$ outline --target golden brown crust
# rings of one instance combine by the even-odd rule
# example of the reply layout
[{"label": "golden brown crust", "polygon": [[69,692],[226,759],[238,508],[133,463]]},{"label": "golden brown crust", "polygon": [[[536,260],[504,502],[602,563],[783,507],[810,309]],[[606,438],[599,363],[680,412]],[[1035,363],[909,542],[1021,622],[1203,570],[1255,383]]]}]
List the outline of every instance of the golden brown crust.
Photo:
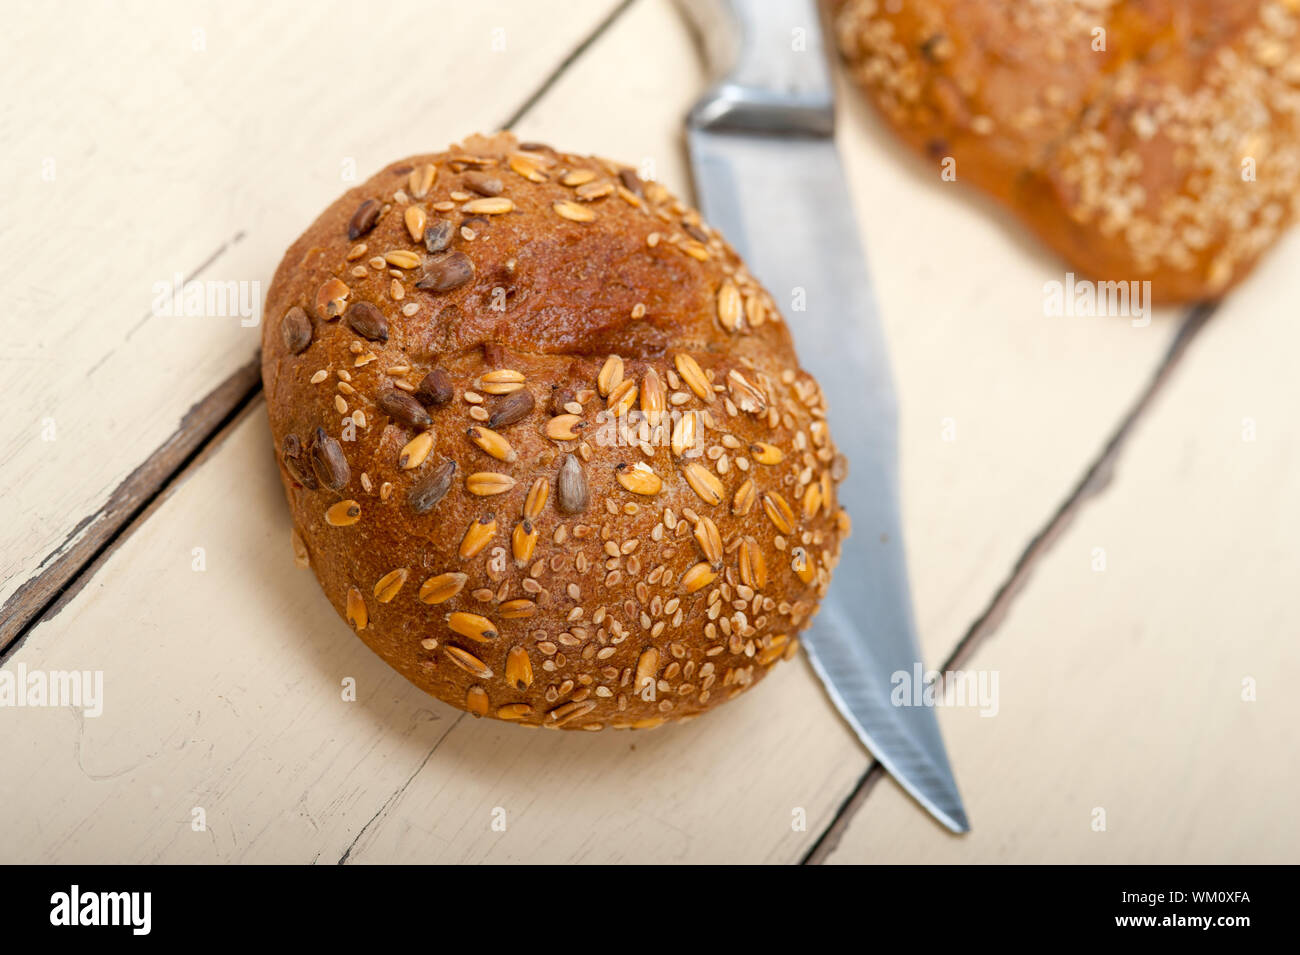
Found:
[{"label": "golden brown crust", "polygon": [[[551,727],[647,726],[696,715],[754,684],[776,660],[791,655],[829,580],[848,521],[834,501],[841,466],[826,429],[820,388],[797,364],[787,331],[772,302],[717,234],[661,186],[607,161],[561,153],[499,133],[395,164],[334,202],[288,251],[268,293],[262,362],[273,437],[298,536],[327,596],[371,648],[426,692],[474,713]],[[629,410],[621,425],[601,412]]]},{"label": "golden brown crust", "polygon": [[932,160],[955,159],[957,180],[972,182],[1010,207],[1039,237],[1080,270],[1105,281],[1151,281],[1154,300],[1167,303],[1218,297],[1245,275],[1300,209],[1300,0],[954,0],[838,0],[835,15],[837,39],[850,71],[901,137]]}]

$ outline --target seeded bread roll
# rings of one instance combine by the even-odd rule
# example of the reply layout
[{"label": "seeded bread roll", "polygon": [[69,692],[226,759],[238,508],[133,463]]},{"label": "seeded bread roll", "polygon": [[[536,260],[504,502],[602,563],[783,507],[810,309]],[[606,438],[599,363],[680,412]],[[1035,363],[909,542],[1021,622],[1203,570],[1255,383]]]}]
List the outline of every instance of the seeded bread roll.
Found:
[{"label": "seeded bread roll", "polygon": [[295,544],[337,609],[373,650],[420,688],[476,715],[562,728],[645,727],[693,716],[745,690],[795,648],[827,585],[848,525],[834,492],[845,466],[828,435],[820,387],[798,365],[787,330],[773,303],[722,239],[662,186],[614,163],[517,142],[504,132],[396,163],[336,201],[286,253],[268,294],[261,366],[274,442],[295,526]]},{"label": "seeded bread roll", "polygon": [[1300,209],[1300,0],[908,0],[833,0],[838,43],[851,72],[898,134],[937,165],[949,156],[956,161],[956,177],[990,192],[1077,269],[1103,281],[1150,281],[1154,300],[1167,303],[1216,298],[1245,275]]}]

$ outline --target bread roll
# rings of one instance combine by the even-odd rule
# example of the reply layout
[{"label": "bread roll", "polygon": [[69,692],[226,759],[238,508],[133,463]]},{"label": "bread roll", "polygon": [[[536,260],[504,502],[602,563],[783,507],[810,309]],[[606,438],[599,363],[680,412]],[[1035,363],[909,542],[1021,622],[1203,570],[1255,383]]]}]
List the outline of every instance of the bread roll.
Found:
[{"label": "bread roll", "polygon": [[957,181],[971,182],[1004,203],[1074,267],[1102,281],[1150,281],[1154,301],[1168,303],[1217,298],[1244,276],[1300,209],[1300,0],[908,0],[836,0],[835,31],[848,68],[897,134],[936,165],[954,159]]},{"label": "bread roll", "polygon": [[629,168],[497,134],[393,164],[331,205],[288,251],[268,293],[262,364],[272,434],[298,540],[331,603],[371,648],[416,685],[457,708],[526,725],[583,729],[650,726],[695,715],[743,692],[796,647],[826,588],[847,526],[834,489],[845,468],[827,431],[821,389],[800,367],[775,303],[699,214]]}]

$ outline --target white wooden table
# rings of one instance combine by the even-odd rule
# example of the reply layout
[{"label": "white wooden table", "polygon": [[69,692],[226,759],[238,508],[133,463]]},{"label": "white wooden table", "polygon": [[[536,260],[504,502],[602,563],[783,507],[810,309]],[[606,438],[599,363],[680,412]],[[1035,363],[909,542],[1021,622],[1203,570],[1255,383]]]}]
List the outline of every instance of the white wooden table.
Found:
[{"label": "white wooden table", "polygon": [[154,283],[189,278],[267,283],[283,249],[333,196],[389,160],[497,127],[650,167],[675,190],[690,195],[680,119],[705,82],[688,32],[668,0],[314,4],[312,14],[246,1],[90,9],[71,19],[29,8],[7,18],[0,83],[9,93],[0,121],[0,287],[4,287],[4,493],[0,497],[0,669],[103,671],[103,715],[68,707],[0,707],[0,861],[449,862],[1300,861],[1294,794],[1299,785],[1300,465],[1296,233],[1212,315],[1171,310],[1140,329],[1118,319],[1044,317],[1042,287],[1065,269],[1025,240],[1007,218],[898,147],[850,90],[841,91],[840,137],[901,388],[904,515],[923,650],[931,664],[998,674],[998,715],[945,707],[939,714],[975,830],[961,839],[942,831],[881,774],[835,713],[803,660],[778,668],[760,691],[691,724],[648,733],[540,734],[466,716],[419,693],[363,648],[294,561],[254,363],[260,332],[233,319],[154,315]]}]

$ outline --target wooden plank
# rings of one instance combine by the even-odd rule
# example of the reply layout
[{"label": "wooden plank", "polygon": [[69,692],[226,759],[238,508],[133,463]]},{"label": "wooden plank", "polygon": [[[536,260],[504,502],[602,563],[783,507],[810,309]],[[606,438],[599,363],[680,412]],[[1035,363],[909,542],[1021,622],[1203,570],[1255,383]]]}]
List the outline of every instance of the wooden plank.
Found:
[{"label": "wooden plank", "polygon": [[[980,645],[965,667],[999,673],[1000,707],[996,718],[981,718],[973,708],[940,710],[975,829],[965,838],[950,838],[918,816],[892,781],[878,784],[828,860],[834,862],[1260,863],[1300,861],[1300,825],[1294,812],[1300,762],[1293,731],[1300,722],[1300,654],[1294,638],[1293,582],[1300,577],[1300,552],[1294,543],[1300,508],[1294,489],[1300,437],[1289,418],[1300,403],[1300,384],[1290,367],[1300,336],[1290,305],[1297,282],[1289,265],[1300,252],[1300,236],[1293,232],[1274,256],[1228,300],[1188,353],[1137,431],[1108,488],[1081,511],[1039,566],[999,631]],[[1096,808],[1105,809],[1105,832],[1092,829]],[[1257,700],[1243,700],[1243,680],[1256,686]],[[1104,550],[1105,570],[1095,570],[1096,548]]]},{"label": "wooden plank", "polygon": [[[149,698],[160,683],[173,688],[160,717],[140,708],[109,711],[97,721],[101,756],[125,771],[95,784],[47,754],[76,751],[79,726],[65,716],[0,736],[0,754],[25,782],[7,795],[33,808],[59,799],[59,820],[13,840],[15,859],[51,852],[59,858],[245,859],[383,861],[794,861],[803,855],[867,766],[867,756],[837,718],[803,661],[778,669],[760,691],[694,723],[649,734],[539,734],[466,718],[387,678],[381,664],[355,656],[360,645],[332,615],[309,575],[289,572],[287,554],[250,551],[266,528],[273,551],[289,527],[256,413],[127,540],[58,617],[40,626],[6,665],[71,665],[82,656],[61,650],[63,639],[112,635],[103,649],[124,699]],[[903,406],[905,513],[923,637],[932,659],[955,642],[1035,529],[1050,514],[1161,354],[1172,323],[1122,331],[1106,320],[1055,320],[1042,317],[1041,285],[1059,266],[1028,255],[1000,224],[921,177],[851,100],[845,102],[842,141],[894,351]],[[660,179],[687,193],[679,120],[704,83],[683,25],[668,0],[637,3],[559,80],[518,128],[522,135],[638,162],[650,157]],[[173,814],[197,792],[217,793],[215,816],[239,835],[205,848],[186,840],[160,843],[112,820],[161,803]],[[217,587],[198,586],[187,562],[152,558],[183,546],[168,525],[180,526],[225,564],[251,561],[251,569]],[[400,736],[424,711],[441,717],[439,724],[394,744],[359,716],[377,691],[393,701],[386,713]],[[180,722],[213,749],[206,761],[159,745],[156,727]],[[330,708],[342,673],[359,674],[363,704]],[[241,702],[262,701],[236,715],[212,702],[222,686],[239,686]],[[348,789],[377,766],[365,754],[384,749],[383,786]],[[320,828],[278,827],[301,804]],[[956,417],[957,441],[943,441],[943,417]],[[241,488],[238,523],[229,520],[231,488]],[[491,828],[495,807],[505,810],[506,832]],[[0,821],[0,835],[19,828],[26,818]],[[158,631],[181,632],[187,640],[160,640]],[[796,809],[807,815],[806,829],[794,829]],[[301,710],[314,715],[310,727],[295,720]],[[278,762],[291,768],[266,780]]]},{"label": "wooden plank", "polygon": [[[521,5],[502,0],[438,6],[405,0],[377,8],[341,3],[316,4],[310,18],[286,7],[242,1],[199,10],[179,4],[145,10],[90,7],[69,20],[31,8],[6,19],[10,54],[0,62],[0,84],[33,91],[0,115],[4,178],[12,184],[0,230],[0,280],[9,293],[4,360],[8,409],[0,423],[11,493],[0,499],[0,647],[4,646],[135,510],[249,392],[247,371],[258,347],[260,327],[247,327],[236,309],[187,318],[156,313],[156,284],[175,279],[233,281],[257,310],[281,252],[330,199],[386,162],[506,121],[564,57],[619,5],[618,0],[552,0]],[[400,69],[354,75],[375,50]],[[88,254],[61,255],[73,243]]]}]

